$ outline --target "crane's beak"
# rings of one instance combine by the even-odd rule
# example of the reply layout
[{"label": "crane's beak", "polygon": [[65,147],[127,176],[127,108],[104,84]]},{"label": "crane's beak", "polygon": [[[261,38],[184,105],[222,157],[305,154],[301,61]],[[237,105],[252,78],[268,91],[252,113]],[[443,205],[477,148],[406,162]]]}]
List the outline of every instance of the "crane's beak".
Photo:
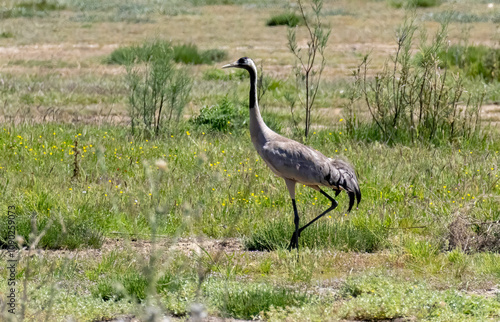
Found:
[{"label": "crane's beak", "polygon": [[238,66],[237,62],[232,63],[228,64],[227,64],[221,67],[223,68],[221,69],[230,68],[238,67]]}]

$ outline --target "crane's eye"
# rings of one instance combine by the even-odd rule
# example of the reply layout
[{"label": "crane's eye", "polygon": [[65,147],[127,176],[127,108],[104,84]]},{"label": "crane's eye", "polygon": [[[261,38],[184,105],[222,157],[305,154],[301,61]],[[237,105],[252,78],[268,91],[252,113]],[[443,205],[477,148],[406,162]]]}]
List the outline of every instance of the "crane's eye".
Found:
[{"label": "crane's eye", "polygon": [[247,59],[246,57],[242,57],[244,58],[240,58],[238,61],[238,64],[245,64],[247,63]]}]

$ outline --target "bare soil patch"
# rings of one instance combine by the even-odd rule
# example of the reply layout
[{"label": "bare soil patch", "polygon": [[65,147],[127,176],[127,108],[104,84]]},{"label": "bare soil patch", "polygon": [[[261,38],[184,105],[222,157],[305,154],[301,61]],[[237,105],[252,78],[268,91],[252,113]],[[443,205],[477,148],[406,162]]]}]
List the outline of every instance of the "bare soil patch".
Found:
[{"label": "bare soil patch", "polygon": [[[46,256],[60,258],[65,257],[78,259],[93,258],[100,259],[103,254],[113,251],[125,251],[134,253],[146,257],[151,253],[154,244],[149,240],[143,240],[137,239],[127,240],[120,237],[118,238],[106,238],[106,239],[101,249],[59,250],[51,250],[37,249],[31,252],[31,256]],[[197,238],[159,238],[154,245],[156,251],[178,251],[188,255],[194,252],[199,253],[204,250],[210,253],[217,252],[228,252],[243,251],[243,244],[238,238],[217,239]],[[23,250],[22,254],[27,255],[28,250]]]}]

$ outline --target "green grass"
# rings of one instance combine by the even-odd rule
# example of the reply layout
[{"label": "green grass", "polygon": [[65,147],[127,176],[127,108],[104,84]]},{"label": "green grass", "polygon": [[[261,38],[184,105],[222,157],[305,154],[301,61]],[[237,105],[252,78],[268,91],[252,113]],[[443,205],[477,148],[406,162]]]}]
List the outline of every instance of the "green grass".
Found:
[{"label": "green grass", "polygon": [[441,0],[388,0],[388,2],[390,6],[395,8],[410,7],[420,7],[424,8],[431,7],[439,6],[441,4]]},{"label": "green grass", "polygon": [[227,51],[217,49],[199,50],[196,45],[192,44],[173,45],[169,42],[157,40],[152,42],[147,42],[141,45],[121,47],[113,51],[105,60],[106,63],[111,64],[118,64],[125,65],[133,63],[137,63],[146,62],[152,59],[160,58],[163,55],[172,55],[174,60],[179,63],[199,65],[197,64],[211,64],[215,62],[219,62],[225,60],[227,56]]},{"label": "green grass", "polygon": [[[331,248],[340,249],[345,251],[368,252],[373,252],[381,250],[388,246],[387,239],[388,233],[387,229],[378,218],[368,218],[357,216],[354,214],[347,215],[343,218],[337,214],[334,218],[330,215],[325,218],[319,223],[315,224],[302,232],[299,242],[300,247],[319,248]],[[247,239],[245,244],[248,249],[253,250],[269,250],[284,249],[288,246],[295,227],[291,223],[290,216],[289,220],[273,221],[267,223],[260,227]],[[308,223],[303,219],[303,224]]]},{"label": "green grass", "polygon": [[9,61],[8,65],[13,66],[18,66],[31,67],[29,68],[36,67],[42,67],[50,69],[59,68],[74,68],[78,66],[76,63],[69,63],[65,61],[59,60],[25,60],[19,59],[21,60],[15,60]]},{"label": "green grass", "polygon": [[199,114],[191,119],[192,123],[203,129],[214,131],[228,132],[236,128],[240,128],[247,123],[248,115],[242,108],[237,108],[234,103],[229,100],[226,95],[218,104],[211,106],[206,106],[201,109]]},{"label": "green grass", "polygon": [[462,23],[466,24],[471,23],[497,23],[500,21],[500,17],[496,11],[492,11],[485,13],[466,12],[450,10],[445,11],[431,12],[424,14],[423,18],[427,20],[431,20],[440,23],[448,22],[453,23]]},{"label": "green grass", "polygon": [[[433,253],[428,260],[414,267],[414,260],[405,256],[396,256],[397,252],[372,255],[303,249],[298,262],[295,253],[286,251],[224,254],[218,258],[217,252],[185,255],[157,244],[157,251],[142,253],[125,241],[122,246],[90,254],[80,253],[75,257],[54,256],[48,253],[24,258],[18,265],[18,288],[22,295],[24,280],[27,280],[29,300],[25,314],[27,319],[36,316],[54,320],[70,315],[79,320],[90,320],[122,314],[138,316],[145,320],[151,307],[147,299],[154,298],[157,305],[172,315],[183,317],[189,315],[191,303],[202,303],[210,315],[243,319],[258,317],[274,320],[289,318],[296,320],[329,318],[342,319],[385,319],[411,317],[438,321],[451,317],[455,320],[474,320],[495,319],[500,313],[500,303],[495,298],[472,294],[461,289],[464,282],[472,289],[483,283],[494,283],[499,278],[498,254]],[[461,276],[453,274],[461,260],[467,264],[466,272]],[[437,265],[441,268],[431,273],[427,268]],[[7,283],[5,275],[0,275],[0,283]],[[0,259],[0,263],[6,265],[5,259]],[[150,262],[150,256],[154,256],[154,262]]]},{"label": "green grass", "polygon": [[267,20],[266,25],[269,26],[282,26],[282,25],[290,27],[294,27],[298,25],[303,24],[303,18],[295,13],[290,12],[288,13],[284,13],[277,15],[273,16]]},{"label": "green grass", "polygon": [[211,68],[204,71],[202,76],[204,80],[211,81],[226,81],[239,80],[248,79],[248,72],[247,72],[243,70],[237,70],[234,72],[228,72],[219,68]]},{"label": "green grass", "polygon": [[[19,319],[54,321],[97,321],[135,318],[144,322],[164,317],[190,320],[195,307],[201,307],[211,319],[257,319],[273,321],[371,320],[496,321],[500,316],[498,237],[500,232],[499,184],[500,142],[498,129],[489,127],[484,119],[478,136],[448,141],[440,137],[432,143],[384,142],[375,126],[365,124],[367,114],[359,114],[359,126],[349,133],[344,114],[334,107],[345,106],[352,81],[337,73],[340,61],[329,60],[325,81],[319,88],[314,126],[307,144],[331,157],[344,157],[352,162],[359,177],[363,198],[359,208],[346,215],[348,199],[344,192],[336,198],[340,206],[302,233],[300,253],[286,251],[294,228],[292,206],[283,179],[274,176],[253,148],[248,129],[248,72],[220,70],[219,66],[194,66],[205,59],[228,61],[223,50],[205,50],[214,44],[206,42],[176,46],[164,41],[146,41],[139,36],[156,28],[152,23],[202,21],[221,10],[246,12],[281,6],[277,1],[247,0],[135,1],[131,4],[120,1],[46,1],[61,8],[38,8],[36,4],[1,7],[12,17],[1,30],[10,31],[11,22],[34,24],[49,35],[50,43],[44,50],[59,49],[66,53],[51,60],[45,51],[38,58],[24,55],[4,59],[0,94],[5,120],[0,127],[0,248],[6,248],[7,228],[4,224],[8,206],[15,206],[18,239],[23,245],[16,272]],[[193,96],[182,118],[166,134],[131,136],[126,111],[129,89],[125,80],[126,67],[117,65],[138,62],[139,71],[152,56],[161,57],[165,53],[176,56],[193,77]],[[294,95],[294,83],[281,72],[274,74],[282,51],[263,59],[273,74],[265,74],[266,95],[259,101],[267,125],[290,138],[302,139],[291,118],[287,95]],[[453,55],[467,62],[449,69],[472,72],[465,82],[466,91],[485,90],[488,105],[499,98],[495,67],[481,71],[496,54],[495,49],[461,47]],[[108,31],[123,31],[123,42],[137,45],[120,48],[105,58],[116,65],[104,66],[101,56],[69,54],[81,50],[53,28],[64,19],[64,30],[90,28],[107,34],[85,34],[77,41],[97,43],[97,55],[108,49]],[[310,188],[298,184],[296,197],[302,225],[329,206],[328,200]],[[4,34],[5,46],[47,44],[42,37],[26,37],[30,30]],[[345,15],[356,24],[366,14],[351,5],[342,10],[329,5],[323,13],[328,16]],[[458,16],[455,20],[493,22],[496,14],[490,10]],[[341,53],[343,66],[356,66],[358,54]],[[0,285],[8,285],[6,270],[0,268]],[[439,17],[434,9],[424,9],[424,17]],[[386,3],[373,3],[369,8],[387,10]],[[9,320],[5,305],[0,310],[0,320]],[[0,256],[0,267],[8,267],[7,256]],[[201,7],[207,5],[242,5],[237,7]],[[347,35],[340,33],[335,38],[342,44]],[[298,104],[294,117],[303,117]],[[384,35],[372,41],[383,44]],[[62,38],[68,46],[56,47]],[[382,56],[373,56],[375,66]],[[177,18],[164,16],[190,14]],[[6,294],[2,289],[0,303]]]},{"label": "green grass", "polygon": [[58,11],[66,9],[65,5],[60,3],[57,1],[52,1],[40,0],[38,1],[27,1],[19,2],[10,7],[4,6],[0,7],[0,18],[5,19],[12,18],[25,17],[29,18],[36,17],[42,17],[47,15],[52,11]]},{"label": "green grass", "polygon": [[[45,117],[67,113],[83,116],[92,112],[92,105],[101,105],[105,111],[109,111],[109,106],[125,104],[126,86],[122,76],[108,75],[103,77],[86,73],[76,76],[64,74],[52,69],[56,69],[63,65],[67,66],[72,64],[62,61],[52,61],[45,64],[46,60],[36,61],[26,60],[21,63],[46,70],[35,74],[27,73],[21,76],[9,73],[3,74],[5,82],[0,85],[0,93],[5,100],[4,109],[5,115],[18,115],[22,109],[21,115],[34,118]],[[27,110],[31,112],[23,112]]]},{"label": "green grass", "polygon": [[56,1],[39,0],[37,1],[29,1],[21,2],[15,5],[16,8],[20,8],[31,9],[38,11],[49,11],[62,10],[66,8],[66,6]]},{"label": "green grass", "polygon": [[270,308],[300,307],[304,304],[314,300],[313,296],[308,295],[307,293],[291,289],[281,288],[262,283],[250,283],[246,284],[238,283],[232,283],[228,285],[215,285],[208,283],[206,296],[209,297],[216,307],[225,315],[233,318],[250,320],[270,310]]},{"label": "green grass", "polygon": [[441,291],[434,291],[424,284],[403,282],[382,276],[366,276],[347,280],[341,290],[343,297],[351,299],[342,309],[341,314],[345,319],[366,320],[393,319],[411,316],[420,319],[441,321],[452,319],[456,321],[474,320],[479,321],[487,316],[491,318],[498,315],[500,303],[492,299],[487,299],[474,295],[467,295],[455,290]]},{"label": "green grass", "polygon": [[474,46],[470,46],[452,45],[447,50],[439,53],[443,66],[452,66],[460,69],[468,76],[472,78],[479,78],[489,82],[500,80],[500,70],[498,66],[500,62],[500,50],[482,45]]},{"label": "green grass", "polygon": [[1,32],[0,33],[0,38],[14,38],[14,34],[11,32],[7,31],[3,31]]},{"label": "green grass", "polygon": [[[72,250],[80,248],[100,248],[103,243],[103,236],[98,227],[96,227],[95,222],[90,220],[69,218],[49,218],[43,215],[39,220],[36,210],[32,211],[30,215],[22,211],[16,212],[16,223],[17,235],[23,238],[26,244],[30,245],[34,243],[36,237],[41,236],[36,246],[45,249],[67,249]],[[0,231],[0,248],[6,245],[7,227],[3,225]],[[51,207],[51,205],[42,205],[38,204],[39,207]]]},{"label": "green grass", "polygon": [[105,59],[105,62],[109,64],[116,64],[125,65],[129,64],[136,63],[146,62],[152,59],[157,59],[164,55],[170,55],[172,51],[172,47],[170,43],[165,41],[156,40],[151,42],[145,42],[143,45],[127,46],[116,49]]},{"label": "green grass", "polygon": [[184,45],[178,45],[173,47],[174,61],[186,64],[192,64],[196,65],[203,64],[211,64],[215,62],[219,62],[224,61],[227,57],[227,52],[223,50],[213,49],[202,51],[199,50],[196,45],[192,44],[188,44]]},{"label": "green grass", "polygon": [[[61,218],[65,221],[83,220],[105,236],[113,231],[136,234],[150,232],[150,214],[157,213],[159,234],[173,235],[180,230],[185,234],[202,234],[217,238],[233,236],[254,239],[254,248],[279,248],[289,242],[293,225],[292,209],[283,180],[273,176],[254,151],[245,125],[223,134],[195,128],[191,123],[180,123],[171,136],[160,139],[132,138],[126,128],[115,126],[76,126],[52,124],[0,128],[0,171],[5,179],[0,187],[5,206],[15,204],[22,219],[35,212],[40,225],[54,218],[54,229],[63,229],[57,223]],[[431,150],[424,146],[388,146],[358,142],[345,137],[343,129],[318,131],[312,135],[309,144],[331,157],[343,156],[352,161],[359,175],[363,199],[358,209],[344,217],[348,198],[343,194],[338,196],[339,207],[303,233],[303,246],[365,251],[383,249],[401,230],[423,236],[435,247],[444,249],[451,223],[465,210],[471,221],[486,222],[500,220],[499,204],[487,195],[499,193],[498,168],[500,146],[494,136],[480,145],[446,146]],[[310,188],[298,186],[297,201],[303,224],[328,206],[328,201]],[[158,159],[165,160],[168,177],[155,164]],[[75,164],[75,141],[77,141],[78,177],[73,179]],[[197,217],[185,227],[185,211]],[[90,243],[81,239],[82,246]],[[175,182],[184,182],[180,188]]]},{"label": "green grass", "polygon": [[146,291],[148,284],[148,280],[142,275],[136,272],[129,272],[124,275],[116,276],[110,279],[99,281],[95,290],[94,291],[94,296],[102,298],[105,301],[111,300],[118,301],[128,297],[132,301],[138,301],[143,302],[146,298]]}]

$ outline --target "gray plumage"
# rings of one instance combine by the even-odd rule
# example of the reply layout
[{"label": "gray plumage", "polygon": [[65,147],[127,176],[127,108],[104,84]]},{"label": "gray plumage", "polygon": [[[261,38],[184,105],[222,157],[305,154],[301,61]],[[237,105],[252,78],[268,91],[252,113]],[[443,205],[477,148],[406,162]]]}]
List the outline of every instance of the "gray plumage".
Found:
[{"label": "gray plumage", "polygon": [[350,198],[349,211],[351,210],[356,198],[360,201],[361,197],[359,186],[355,173],[351,166],[346,162],[341,160],[328,158],[320,152],[313,149],[298,142],[288,139],[273,132],[269,136],[269,140],[263,145],[261,149],[257,149],[258,152],[269,167],[279,177],[306,185],[314,189],[318,190],[319,186],[325,186],[337,191],[336,195],[343,190],[347,192]]},{"label": "gray plumage", "polygon": [[[269,167],[276,175],[285,179],[294,207],[296,226],[296,232],[292,238],[291,247],[298,247],[298,237],[301,231],[327,212],[337,207],[336,201],[321,190],[320,185],[336,190],[336,196],[344,189],[350,198],[348,212],[352,209],[356,198],[359,205],[361,197],[358,181],[352,166],[343,160],[328,158],[321,153],[309,147],[280,135],[271,130],[264,122],[260,114],[257,99],[257,68],[250,58],[244,57],[233,63],[223,66],[223,68],[241,68],[247,70],[250,75],[250,133],[253,144],[258,153]],[[332,201],[332,207],[302,228],[298,230],[298,216],[295,203],[295,183],[301,183],[319,191]],[[294,246],[294,237],[296,233],[296,242]]]}]

